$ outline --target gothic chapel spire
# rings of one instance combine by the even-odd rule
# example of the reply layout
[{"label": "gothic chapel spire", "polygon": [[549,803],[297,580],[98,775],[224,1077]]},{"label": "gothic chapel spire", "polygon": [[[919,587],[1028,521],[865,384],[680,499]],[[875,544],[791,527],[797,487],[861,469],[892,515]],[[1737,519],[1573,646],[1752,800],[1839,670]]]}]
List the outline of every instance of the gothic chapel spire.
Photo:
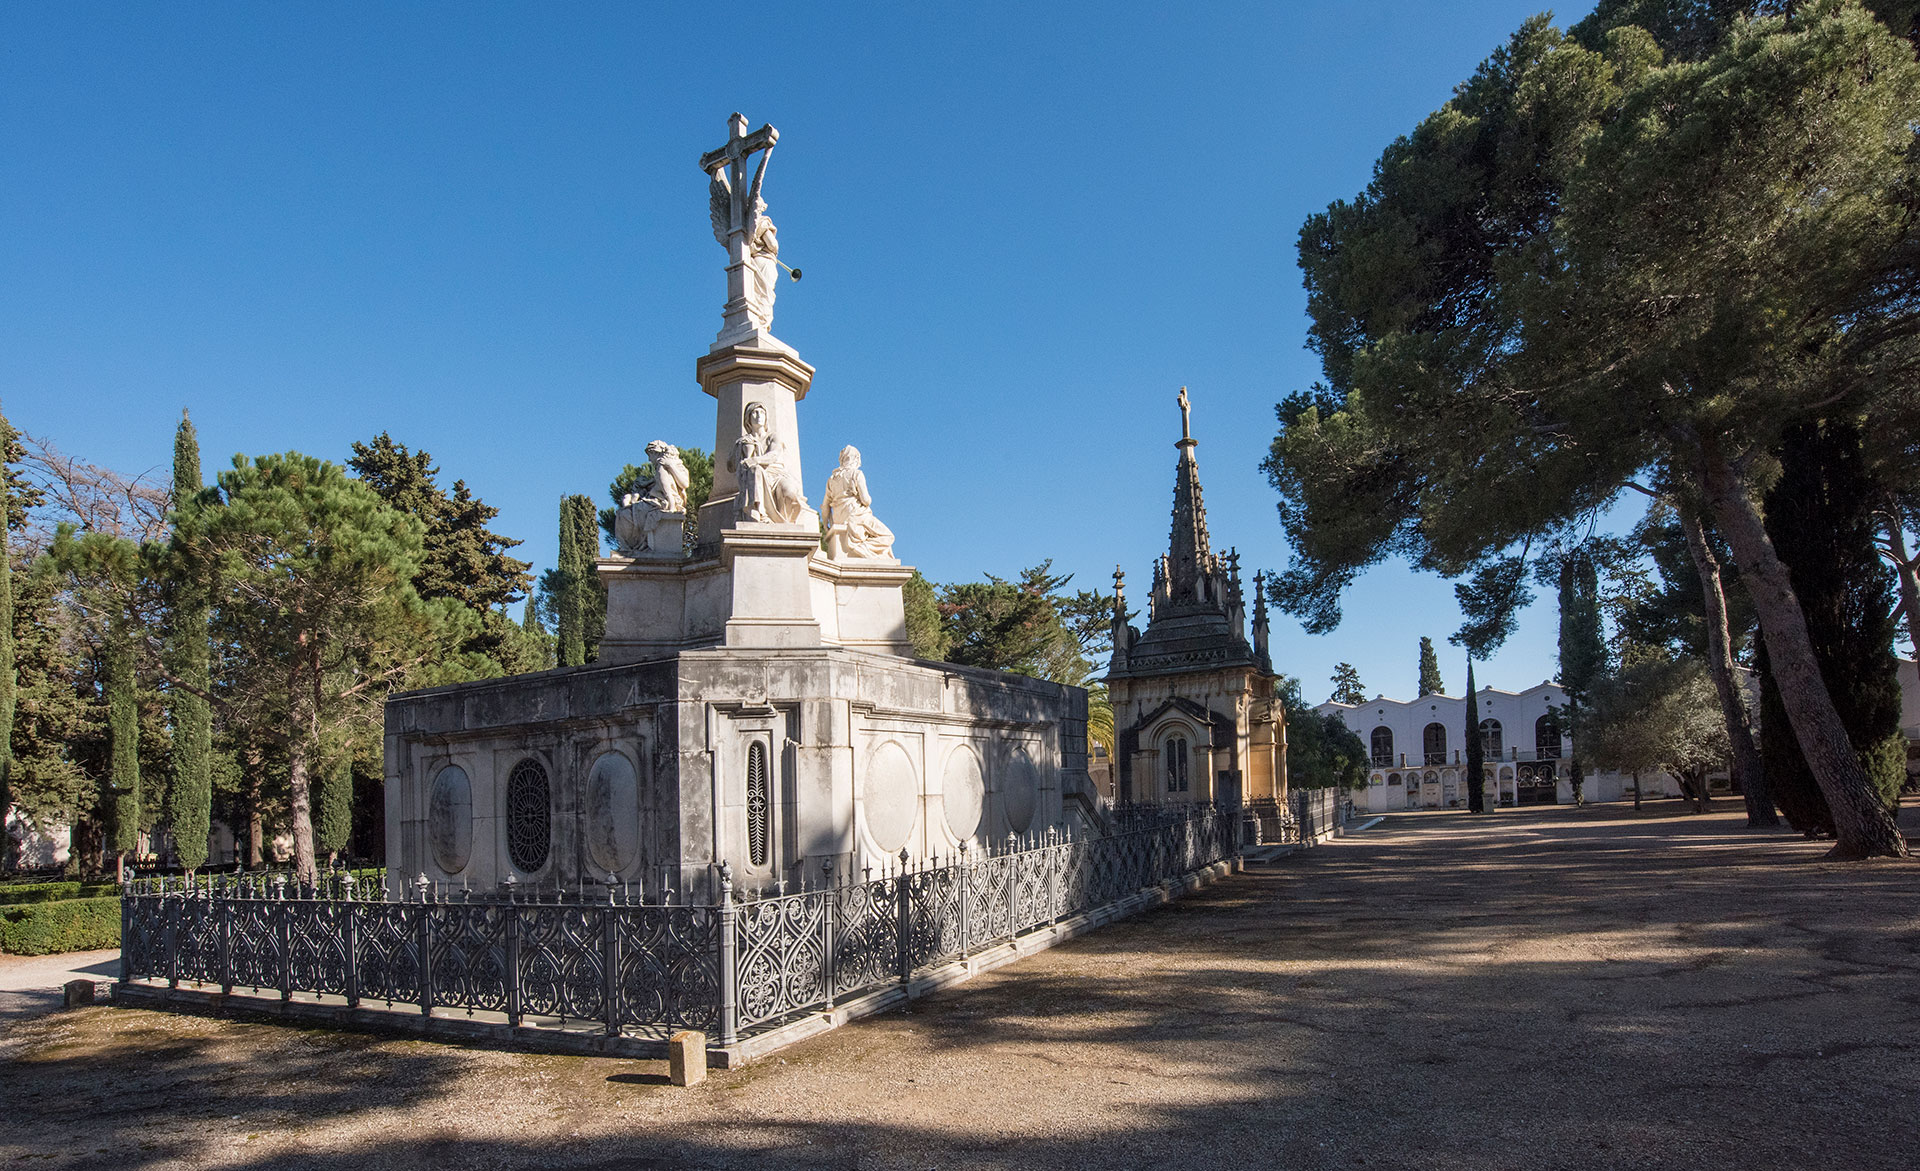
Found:
[{"label": "gothic chapel spire", "polygon": [[1182,437],[1176,445],[1180,453],[1177,465],[1169,556],[1169,578],[1170,600],[1176,604],[1201,600],[1204,577],[1212,562],[1202,493],[1194,452],[1198,442],[1191,436],[1190,403],[1184,385],[1178,395],[1182,421]]}]

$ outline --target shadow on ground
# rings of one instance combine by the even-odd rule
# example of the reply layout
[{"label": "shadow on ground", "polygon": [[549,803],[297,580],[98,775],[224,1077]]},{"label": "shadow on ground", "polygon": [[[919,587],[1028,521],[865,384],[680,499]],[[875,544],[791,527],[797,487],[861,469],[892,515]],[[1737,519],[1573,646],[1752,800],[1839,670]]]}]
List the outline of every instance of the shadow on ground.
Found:
[{"label": "shadow on ground", "polygon": [[1820,844],[1746,832],[1732,815],[1681,818],[1609,807],[1471,815],[1397,815],[1366,834],[1299,854],[882,1018],[836,1032],[691,1090],[666,1086],[660,1063],[523,1055],[137,1011],[92,1009],[31,1022],[0,1043],[0,1096],[10,1116],[0,1154],[39,1166],[308,1168],[1003,1167],[1814,1168],[1908,1167],[1920,1135],[1912,1094],[1920,1075],[1920,865],[1823,863]]}]

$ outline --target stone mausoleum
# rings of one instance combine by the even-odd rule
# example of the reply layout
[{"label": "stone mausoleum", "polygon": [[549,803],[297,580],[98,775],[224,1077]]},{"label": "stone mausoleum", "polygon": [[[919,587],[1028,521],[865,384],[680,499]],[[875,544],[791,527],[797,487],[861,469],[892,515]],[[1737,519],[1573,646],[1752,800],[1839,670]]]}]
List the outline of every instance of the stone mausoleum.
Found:
[{"label": "stone mausoleum", "polygon": [[1145,634],[1129,625],[1122,572],[1116,569],[1113,650],[1106,681],[1115,716],[1114,792],[1123,803],[1156,804],[1215,801],[1245,804],[1261,824],[1263,836],[1276,841],[1287,791],[1285,714],[1269,652],[1266,608],[1256,580],[1251,640],[1237,552],[1212,553],[1197,465],[1188,398],[1184,387],[1178,395],[1182,418],[1169,550],[1155,561]]},{"label": "stone mausoleum", "polygon": [[901,589],[913,572],[892,554],[893,534],[876,516],[858,450],[845,446],[815,509],[807,497],[798,419],[815,371],[770,331],[780,268],[777,234],[760,193],[777,131],[732,116],[727,144],[703,157],[715,236],[728,252],[723,328],[694,373],[716,408],[713,491],[688,525],[685,470],[670,444],[649,444],[655,479],[625,501],[616,519],[616,552],[597,564],[609,605],[597,664],[415,692],[389,701],[386,718],[387,855],[393,879],[482,892],[627,889],[651,899],[712,899],[722,865],[746,892],[794,890],[917,860],[1095,822],[1102,816],[1086,774],[1085,691],[1029,678],[910,658]]}]

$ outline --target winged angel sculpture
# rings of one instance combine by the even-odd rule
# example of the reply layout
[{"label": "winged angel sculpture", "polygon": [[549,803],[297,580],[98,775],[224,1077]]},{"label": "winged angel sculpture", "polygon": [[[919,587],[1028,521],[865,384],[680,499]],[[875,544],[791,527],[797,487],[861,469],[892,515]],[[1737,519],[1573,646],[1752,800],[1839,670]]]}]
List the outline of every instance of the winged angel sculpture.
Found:
[{"label": "winged angel sculpture", "polygon": [[[744,294],[748,316],[757,328],[770,331],[779,269],[779,248],[776,225],[766,214],[767,206],[760,193],[772,150],[769,146],[763,151],[741,209],[746,237],[745,273],[746,277]],[[715,237],[724,246],[729,246],[729,235],[733,229],[734,193],[728,165],[723,161],[710,170],[710,211]]]}]

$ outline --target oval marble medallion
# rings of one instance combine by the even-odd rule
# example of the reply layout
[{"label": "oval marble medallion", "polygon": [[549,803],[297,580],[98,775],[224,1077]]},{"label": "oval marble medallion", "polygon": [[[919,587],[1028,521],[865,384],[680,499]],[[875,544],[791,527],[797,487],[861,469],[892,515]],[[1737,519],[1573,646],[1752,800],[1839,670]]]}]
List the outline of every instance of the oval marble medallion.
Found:
[{"label": "oval marble medallion", "polygon": [[428,828],[429,843],[436,863],[442,871],[451,874],[464,871],[470,859],[473,833],[471,784],[465,771],[457,765],[446,765],[436,776],[429,793]]},{"label": "oval marble medallion", "polygon": [[865,822],[875,845],[888,854],[895,853],[906,844],[917,821],[919,804],[918,779],[911,760],[904,748],[897,743],[889,741],[877,747],[869,756],[861,791]]}]

